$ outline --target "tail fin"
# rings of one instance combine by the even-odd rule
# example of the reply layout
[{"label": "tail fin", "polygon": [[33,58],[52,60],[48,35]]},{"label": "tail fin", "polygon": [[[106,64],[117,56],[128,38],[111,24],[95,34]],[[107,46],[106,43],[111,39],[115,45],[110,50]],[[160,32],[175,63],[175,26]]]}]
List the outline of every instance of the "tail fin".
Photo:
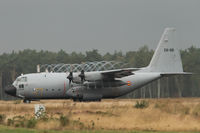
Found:
[{"label": "tail fin", "polygon": [[173,28],[166,28],[160,40],[156,50],[150,63],[148,67],[148,70],[152,72],[156,72],[171,73],[182,73],[183,71],[182,63],[181,60],[180,53],[178,49],[178,43],[176,39],[176,30]]}]

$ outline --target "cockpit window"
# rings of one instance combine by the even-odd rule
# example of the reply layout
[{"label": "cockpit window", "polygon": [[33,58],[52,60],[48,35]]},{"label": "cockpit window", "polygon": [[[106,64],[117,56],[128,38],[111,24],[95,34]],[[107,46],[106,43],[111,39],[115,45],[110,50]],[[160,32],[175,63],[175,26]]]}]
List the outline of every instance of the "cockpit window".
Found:
[{"label": "cockpit window", "polygon": [[27,77],[22,77],[21,80],[23,82],[27,82]]},{"label": "cockpit window", "polygon": [[24,88],[24,84],[21,84],[20,83],[19,88]]},{"label": "cockpit window", "polygon": [[17,78],[16,80],[17,82],[20,81],[21,78]]},{"label": "cockpit window", "polygon": [[27,77],[20,77],[22,78],[17,78],[17,80],[15,81],[20,82],[18,81],[23,82],[27,82]]}]

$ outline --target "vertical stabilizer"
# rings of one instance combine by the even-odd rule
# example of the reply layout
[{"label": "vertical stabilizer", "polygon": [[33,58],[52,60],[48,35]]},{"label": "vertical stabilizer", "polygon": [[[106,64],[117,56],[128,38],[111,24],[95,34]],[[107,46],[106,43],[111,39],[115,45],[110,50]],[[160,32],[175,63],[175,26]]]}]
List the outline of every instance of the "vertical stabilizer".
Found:
[{"label": "vertical stabilizer", "polygon": [[180,54],[178,47],[178,44],[176,36],[176,30],[173,28],[166,28],[160,40],[155,52],[151,61],[148,67],[148,70],[152,72],[161,72],[172,73],[183,72],[182,64]]}]

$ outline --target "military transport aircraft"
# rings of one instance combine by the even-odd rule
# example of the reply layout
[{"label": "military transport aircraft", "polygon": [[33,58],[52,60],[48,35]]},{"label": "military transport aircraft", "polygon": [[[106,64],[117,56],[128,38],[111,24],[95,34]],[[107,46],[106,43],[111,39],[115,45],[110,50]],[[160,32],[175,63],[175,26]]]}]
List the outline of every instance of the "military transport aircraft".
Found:
[{"label": "military transport aircraft", "polygon": [[137,89],[153,81],[163,77],[163,76],[178,75],[191,74],[189,73],[183,72],[182,64],[178,48],[178,44],[176,40],[176,30],[173,28],[166,28],[160,40],[150,63],[147,67],[139,68],[130,68],[110,70],[102,71],[84,72],[84,69],[80,72],[56,73],[46,73],[48,72],[40,73],[34,73],[22,75],[15,80],[12,85],[5,88],[5,92],[10,95],[22,98],[25,102],[29,102],[33,100],[46,99],[72,99],[75,101],[99,101],[103,98],[115,98],[124,95]]}]

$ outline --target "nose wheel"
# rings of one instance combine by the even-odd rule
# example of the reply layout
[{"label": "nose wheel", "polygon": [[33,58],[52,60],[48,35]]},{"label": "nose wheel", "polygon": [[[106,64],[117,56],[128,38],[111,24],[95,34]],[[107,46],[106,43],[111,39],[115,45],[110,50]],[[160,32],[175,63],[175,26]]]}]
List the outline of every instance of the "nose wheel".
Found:
[{"label": "nose wheel", "polygon": [[26,104],[31,103],[31,101],[27,99],[25,99],[24,98],[23,103],[28,103]]}]

